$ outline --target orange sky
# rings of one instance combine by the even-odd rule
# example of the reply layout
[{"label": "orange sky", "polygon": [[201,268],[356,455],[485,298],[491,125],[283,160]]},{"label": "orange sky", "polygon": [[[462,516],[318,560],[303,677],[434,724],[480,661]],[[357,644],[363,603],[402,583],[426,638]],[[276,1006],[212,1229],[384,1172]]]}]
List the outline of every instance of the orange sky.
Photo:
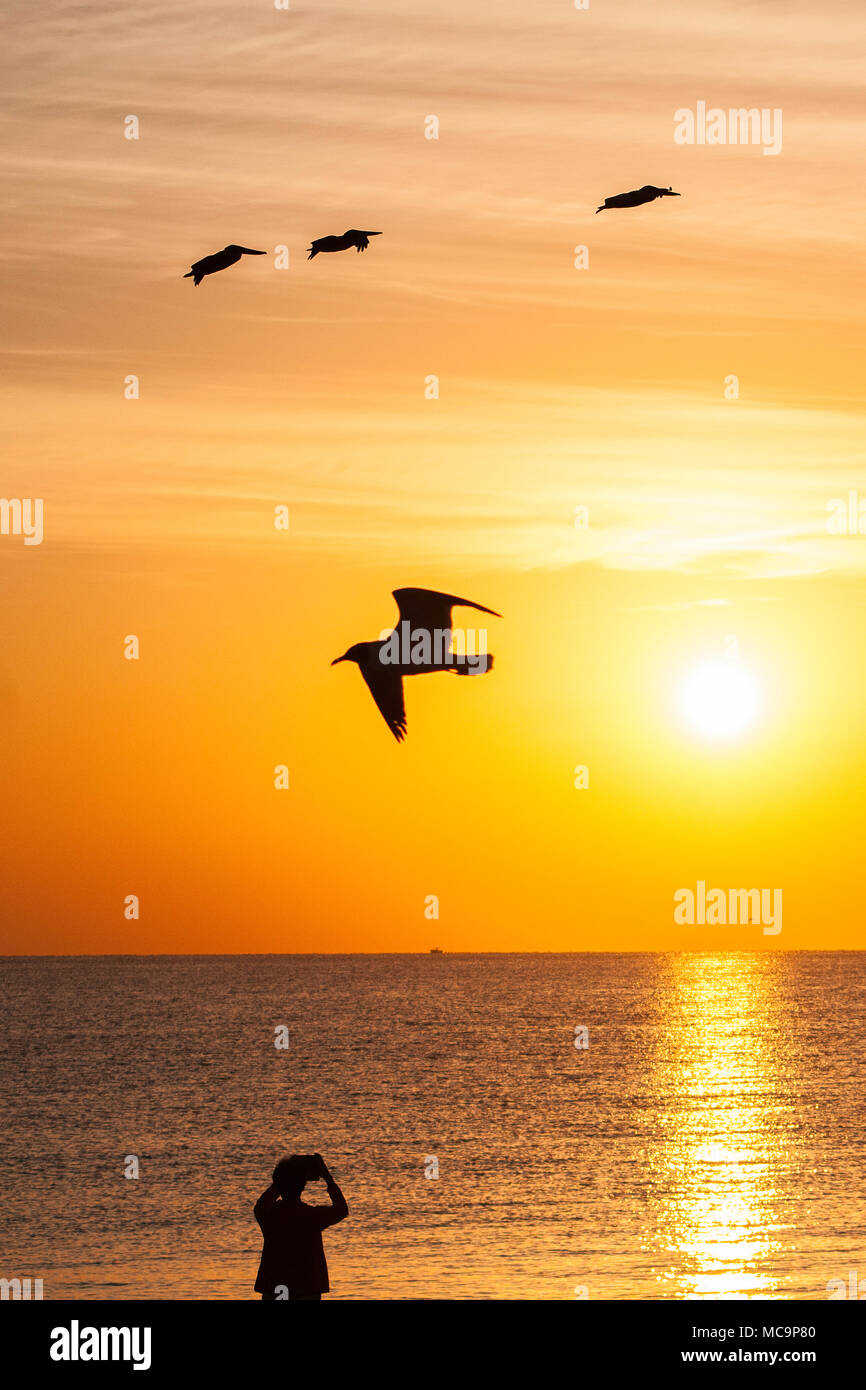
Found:
[{"label": "orange sky", "polygon": [[[866,538],[828,535],[827,503],[866,485],[862,399],[862,18],[851,4],[652,5],[383,5],[143,4],[127,10],[87,0],[38,13],[16,3],[2,63],[11,114],[3,158],[3,496],[44,498],[44,544],[0,535],[4,603],[0,682],[11,825],[3,835],[4,947],[9,952],[549,950],[861,947],[864,632]],[[328,665],[354,641],[375,637],[396,618],[391,589],[412,583],[462,593],[505,614],[488,624],[496,670],[479,681],[409,680],[407,743],[394,743],[353,667]],[[762,716],[745,737],[723,746],[696,738],[675,714],[677,683],[732,636],[763,694]],[[673,892],[700,879],[712,886],[783,888],[784,930],[674,926]],[[673,111],[697,103],[782,109],[784,150],[675,145]],[[352,226],[382,230],[366,253],[304,259],[308,240]],[[183,271],[229,241],[268,250],[193,288]],[[603,197],[652,181],[683,197],[595,217]],[[141,661],[123,660],[125,634],[140,636]],[[290,766],[290,791],[273,790],[275,764]],[[128,893],[141,896],[140,921],[122,917]],[[278,503],[290,507],[288,534],[272,527]],[[140,139],[123,139],[126,115],[139,116]],[[590,789],[574,789],[575,765],[589,766]],[[123,399],[128,375],[140,377],[140,400]],[[574,269],[575,246],[589,247],[589,269]],[[440,399],[425,400],[424,378],[437,375]],[[423,138],[432,113],[441,138]]]}]

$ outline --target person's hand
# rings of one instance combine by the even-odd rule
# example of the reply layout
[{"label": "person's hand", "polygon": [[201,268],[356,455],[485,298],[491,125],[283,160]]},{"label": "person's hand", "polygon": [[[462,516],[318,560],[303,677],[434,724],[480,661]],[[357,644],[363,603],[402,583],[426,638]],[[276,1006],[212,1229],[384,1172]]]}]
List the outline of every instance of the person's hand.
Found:
[{"label": "person's hand", "polygon": [[327,1179],[328,1173],[327,1166],[321,1154],[315,1153],[313,1156],[317,1164],[320,1175],[322,1178]]}]

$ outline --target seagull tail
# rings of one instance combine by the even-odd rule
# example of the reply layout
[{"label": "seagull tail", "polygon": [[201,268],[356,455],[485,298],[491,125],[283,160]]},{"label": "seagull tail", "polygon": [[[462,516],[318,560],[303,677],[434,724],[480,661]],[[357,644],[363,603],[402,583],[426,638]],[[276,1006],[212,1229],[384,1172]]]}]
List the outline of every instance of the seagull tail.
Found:
[{"label": "seagull tail", "polygon": [[494,662],[493,655],[483,652],[471,657],[467,657],[459,664],[453,665],[450,669],[455,673],[462,676],[473,676],[486,674],[492,669]]}]

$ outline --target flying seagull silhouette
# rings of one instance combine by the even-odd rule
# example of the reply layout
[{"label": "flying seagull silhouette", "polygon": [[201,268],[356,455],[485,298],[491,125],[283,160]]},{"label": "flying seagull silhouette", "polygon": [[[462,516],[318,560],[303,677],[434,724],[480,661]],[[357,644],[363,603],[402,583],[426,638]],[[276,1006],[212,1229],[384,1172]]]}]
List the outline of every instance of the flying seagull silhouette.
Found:
[{"label": "flying seagull silhouette", "polygon": [[615,208],[635,207],[666,196],[682,196],[678,193],[674,193],[671,187],[664,189],[650,185],[646,185],[639,189],[613,196],[607,197],[602,205],[596,209],[596,214],[603,210]]},{"label": "flying seagull silhouette", "polygon": [[229,244],[223,250],[206,257],[192,264],[191,270],[185,274],[183,278],[193,277],[196,288],[204,277],[224,269],[236,263],[244,255],[266,255],[266,252],[243,247],[235,244]]},{"label": "flying seagull silhouette", "polygon": [[369,246],[369,237],[382,234],[380,232],[349,229],[341,236],[328,236],[313,240],[309,249],[308,259],[312,259],[320,252],[328,253],[342,251],[354,246],[359,254]]},{"label": "flying seagull silhouette", "polygon": [[499,617],[495,611],[463,598],[425,589],[409,587],[392,591],[399,609],[399,623],[392,632],[380,640],[356,643],[330,665],[346,661],[356,663],[387,725],[398,742],[403,740],[407,729],[402,680],[404,676],[446,671],[460,675],[483,674],[492,668],[493,658],[484,651],[475,655],[453,653],[451,639],[451,611],[453,606],[464,606]]}]

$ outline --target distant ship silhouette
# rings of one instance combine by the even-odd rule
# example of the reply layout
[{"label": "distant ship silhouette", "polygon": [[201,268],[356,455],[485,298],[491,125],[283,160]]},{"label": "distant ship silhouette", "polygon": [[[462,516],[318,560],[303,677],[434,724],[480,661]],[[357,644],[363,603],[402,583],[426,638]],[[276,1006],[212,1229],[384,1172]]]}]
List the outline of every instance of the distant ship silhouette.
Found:
[{"label": "distant ship silhouette", "polygon": [[442,948],[438,947],[430,948],[430,954],[444,954]]}]

